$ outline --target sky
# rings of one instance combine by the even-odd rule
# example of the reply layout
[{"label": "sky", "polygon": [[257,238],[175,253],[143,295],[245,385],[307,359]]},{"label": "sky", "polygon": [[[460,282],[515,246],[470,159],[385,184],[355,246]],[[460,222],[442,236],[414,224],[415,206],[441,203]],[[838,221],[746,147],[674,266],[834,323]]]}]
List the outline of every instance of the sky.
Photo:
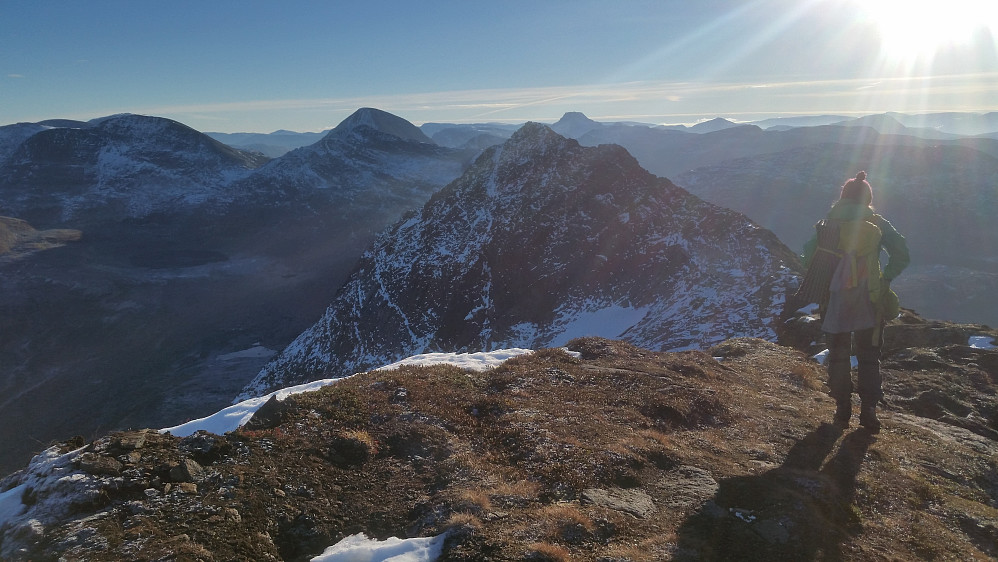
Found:
[{"label": "sky", "polygon": [[580,111],[595,120],[690,124],[720,116],[741,122],[788,115],[862,115],[885,112],[998,111],[998,3],[993,0],[545,0],[412,0],[264,1],[0,0],[0,125],[57,118],[84,120],[119,113],[134,113],[171,118],[205,132],[321,131],[332,127],[360,107],[376,107],[415,122],[554,122],[568,111]]}]

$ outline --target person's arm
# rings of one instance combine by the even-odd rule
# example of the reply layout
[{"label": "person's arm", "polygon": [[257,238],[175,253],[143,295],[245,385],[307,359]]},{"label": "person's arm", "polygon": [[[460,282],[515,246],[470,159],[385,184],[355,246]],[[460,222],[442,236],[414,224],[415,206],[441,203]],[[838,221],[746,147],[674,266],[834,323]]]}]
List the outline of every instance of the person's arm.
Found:
[{"label": "person's arm", "polygon": [[881,243],[889,258],[887,265],[883,269],[883,277],[889,282],[896,278],[910,263],[910,257],[908,248],[904,237],[895,229],[891,223],[878,214],[878,225],[882,232],[882,238]]}]

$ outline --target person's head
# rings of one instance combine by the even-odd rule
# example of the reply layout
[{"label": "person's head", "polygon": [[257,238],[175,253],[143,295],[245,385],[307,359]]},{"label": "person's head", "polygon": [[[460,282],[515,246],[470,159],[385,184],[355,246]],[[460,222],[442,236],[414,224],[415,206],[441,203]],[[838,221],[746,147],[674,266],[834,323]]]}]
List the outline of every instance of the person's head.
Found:
[{"label": "person's head", "polygon": [[849,200],[867,206],[872,207],[872,199],[873,197],[871,185],[866,181],[866,171],[860,171],[855,178],[848,180],[842,187],[840,196],[840,200]]}]

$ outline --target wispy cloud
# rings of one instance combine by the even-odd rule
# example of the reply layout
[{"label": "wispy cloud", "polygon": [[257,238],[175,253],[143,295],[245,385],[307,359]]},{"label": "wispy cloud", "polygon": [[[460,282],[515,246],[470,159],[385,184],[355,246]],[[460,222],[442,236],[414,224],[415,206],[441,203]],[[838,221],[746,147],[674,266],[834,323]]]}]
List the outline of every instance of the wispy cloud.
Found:
[{"label": "wispy cloud", "polygon": [[[727,116],[731,118],[778,114],[853,113],[880,106],[897,111],[912,111],[915,103],[928,103],[929,98],[950,98],[959,93],[977,100],[994,99],[998,92],[997,72],[987,74],[923,77],[741,82],[634,82],[610,84],[498,89],[460,90],[348,97],[296,99],[248,100],[233,102],[116,108],[106,113],[127,112],[166,116],[194,125],[215,126],[226,121],[234,124],[259,121],[258,130],[272,125],[276,128],[328,127],[361,107],[374,107],[395,113],[416,123],[434,120],[453,122],[552,120],[559,118],[565,111],[582,111],[594,119],[607,119],[622,115],[645,116],[654,121],[666,122],[669,117]],[[930,104],[923,109],[945,109],[942,104]],[[963,107],[959,110],[995,109]]]},{"label": "wispy cloud", "polygon": [[21,74],[13,73],[7,75],[8,78],[16,79],[20,79],[25,78],[25,76]]}]

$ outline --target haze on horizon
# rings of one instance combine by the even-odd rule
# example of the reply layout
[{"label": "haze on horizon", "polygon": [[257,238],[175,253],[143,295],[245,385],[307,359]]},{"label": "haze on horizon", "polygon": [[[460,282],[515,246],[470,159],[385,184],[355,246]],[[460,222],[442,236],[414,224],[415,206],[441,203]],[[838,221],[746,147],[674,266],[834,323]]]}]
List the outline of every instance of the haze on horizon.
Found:
[{"label": "haze on horizon", "polygon": [[87,119],[118,113],[138,113],[171,118],[205,132],[319,131],[333,126],[361,106],[378,107],[416,123],[554,121],[567,111],[580,111],[597,120],[630,120],[651,123],[691,123],[719,116],[743,121],[795,115],[998,111],[998,2],[987,0],[738,0],[683,1],[525,0],[485,3],[437,0],[428,2],[379,1],[254,3],[185,1],[157,4],[112,0],[98,3],[59,1],[0,5],[0,124],[58,118]]}]

